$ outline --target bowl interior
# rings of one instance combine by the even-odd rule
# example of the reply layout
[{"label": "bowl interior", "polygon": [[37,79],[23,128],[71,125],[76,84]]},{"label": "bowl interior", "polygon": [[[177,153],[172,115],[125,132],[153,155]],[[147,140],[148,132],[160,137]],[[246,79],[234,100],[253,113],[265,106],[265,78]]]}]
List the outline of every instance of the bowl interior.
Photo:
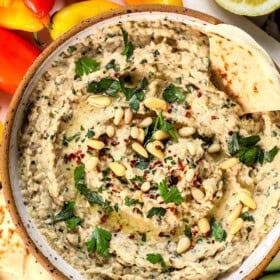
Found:
[{"label": "bowl interior", "polygon": [[[39,231],[27,212],[19,186],[18,173],[17,175],[18,149],[17,140],[28,101],[28,99],[34,88],[38,80],[41,76],[61,52],[67,47],[76,43],[91,33],[95,29],[118,23],[120,21],[135,20],[140,19],[153,20],[166,18],[171,20],[184,22],[190,25],[194,25],[203,28],[206,22],[189,16],[176,13],[160,12],[141,12],[116,16],[100,22],[88,27],[66,41],[53,51],[43,62],[39,67],[28,84],[21,99],[16,112],[10,137],[9,152],[8,158],[9,166],[9,174],[12,194],[21,220],[28,234],[37,247],[41,252],[50,262],[56,268],[69,278],[78,280],[83,278],[78,271],[64,261],[48,244],[45,239],[41,236]],[[245,277],[255,269],[267,255],[277,241],[280,234],[280,224],[273,229],[257,248],[245,261],[237,270],[228,275],[222,278],[236,280]]]}]

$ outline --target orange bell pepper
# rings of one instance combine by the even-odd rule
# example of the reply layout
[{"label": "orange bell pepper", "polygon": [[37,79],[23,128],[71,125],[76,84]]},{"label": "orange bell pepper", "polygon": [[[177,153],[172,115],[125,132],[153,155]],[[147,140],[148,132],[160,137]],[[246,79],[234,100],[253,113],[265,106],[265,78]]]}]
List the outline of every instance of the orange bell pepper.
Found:
[{"label": "orange bell pepper", "polygon": [[168,5],[183,6],[183,4],[182,0],[125,0],[125,3],[128,5],[133,5],[150,4],[163,4]]},{"label": "orange bell pepper", "polygon": [[10,29],[23,30],[23,31],[36,32],[44,28],[48,24],[50,19],[48,15],[41,19],[37,18],[37,17],[33,12],[28,9],[22,0],[0,0],[0,26]]},{"label": "orange bell pepper", "polygon": [[0,28],[0,89],[8,93],[13,94],[29,67],[40,53],[41,51],[33,45],[10,31]]},{"label": "orange bell pepper", "polygon": [[89,18],[105,12],[114,9],[121,7],[120,5],[104,0],[91,0],[89,1],[84,1],[72,4],[62,9],[56,13],[52,19],[51,27],[50,30],[50,34],[53,39],[55,39],[70,29],[75,25]]}]

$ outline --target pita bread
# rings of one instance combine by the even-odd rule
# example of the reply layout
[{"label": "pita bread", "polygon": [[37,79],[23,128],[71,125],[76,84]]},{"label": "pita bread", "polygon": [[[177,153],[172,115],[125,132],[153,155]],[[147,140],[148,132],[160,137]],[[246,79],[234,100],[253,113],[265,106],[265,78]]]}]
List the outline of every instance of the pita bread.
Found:
[{"label": "pita bread", "polygon": [[29,254],[24,245],[22,241],[15,231],[15,228],[11,220],[8,212],[5,206],[5,204],[2,191],[0,189],[0,280],[19,280],[17,279],[26,280],[51,280],[52,278],[48,272],[35,260],[33,256]]},{"label": "pita bread", "polygon": [[209,38],[210,44],[210,57],[213,79],[218,88],[225,91],[230,97],[241,105],[245,113],[261,112],[268,111],[280,110],[280,75],[272,60],[262,47],[257,44],[255,40],[242,30],[234,26],[223,24],[217,25],[208,25],[206,28]]}]

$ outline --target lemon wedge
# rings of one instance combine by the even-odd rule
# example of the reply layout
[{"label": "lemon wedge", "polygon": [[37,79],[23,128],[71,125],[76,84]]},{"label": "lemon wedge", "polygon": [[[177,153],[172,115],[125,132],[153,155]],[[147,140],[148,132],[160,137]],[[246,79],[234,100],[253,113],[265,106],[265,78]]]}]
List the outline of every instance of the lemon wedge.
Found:
[{"label": "lemon wedge", "polygon": [[220,6],[229,11],[236,14],[240,15],[253,16],[257,16],[264,15],[270,13],[280,7],[280,0],[216,0],[216,1]]}]

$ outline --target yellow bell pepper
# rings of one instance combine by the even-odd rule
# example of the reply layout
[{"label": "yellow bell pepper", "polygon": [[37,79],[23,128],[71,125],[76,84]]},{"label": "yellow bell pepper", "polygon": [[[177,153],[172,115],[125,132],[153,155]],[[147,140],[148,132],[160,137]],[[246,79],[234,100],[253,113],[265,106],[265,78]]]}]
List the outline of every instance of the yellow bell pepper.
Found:
[{"label": "yellow bell pepper", "polygon": [[34,13],[33,13],[27,8],[22,0],[0,0],[0,26],[8,29],[23,30],[23,31],[36,32],[44,28],[48,24],[49,20],[48,16],[42,19],[38,19]]},{"label": "yellow bell pepper", "polygon": [[132,5],[149,4],[163,4],[168,5],[183,6],[182,0],[125,0],[125,3],[128,5]]},{"label": "yellow bell pepper", "polygon": [[88,1],[85,1],[72,4],[62,9],[54,15],[50,29],[50,35],[54,40],[70,29],[77,24],[89,18],[105,12],[114,9],[121,7],[121,6],[115,3],[110,2],[101,0],[92,0]]}]

